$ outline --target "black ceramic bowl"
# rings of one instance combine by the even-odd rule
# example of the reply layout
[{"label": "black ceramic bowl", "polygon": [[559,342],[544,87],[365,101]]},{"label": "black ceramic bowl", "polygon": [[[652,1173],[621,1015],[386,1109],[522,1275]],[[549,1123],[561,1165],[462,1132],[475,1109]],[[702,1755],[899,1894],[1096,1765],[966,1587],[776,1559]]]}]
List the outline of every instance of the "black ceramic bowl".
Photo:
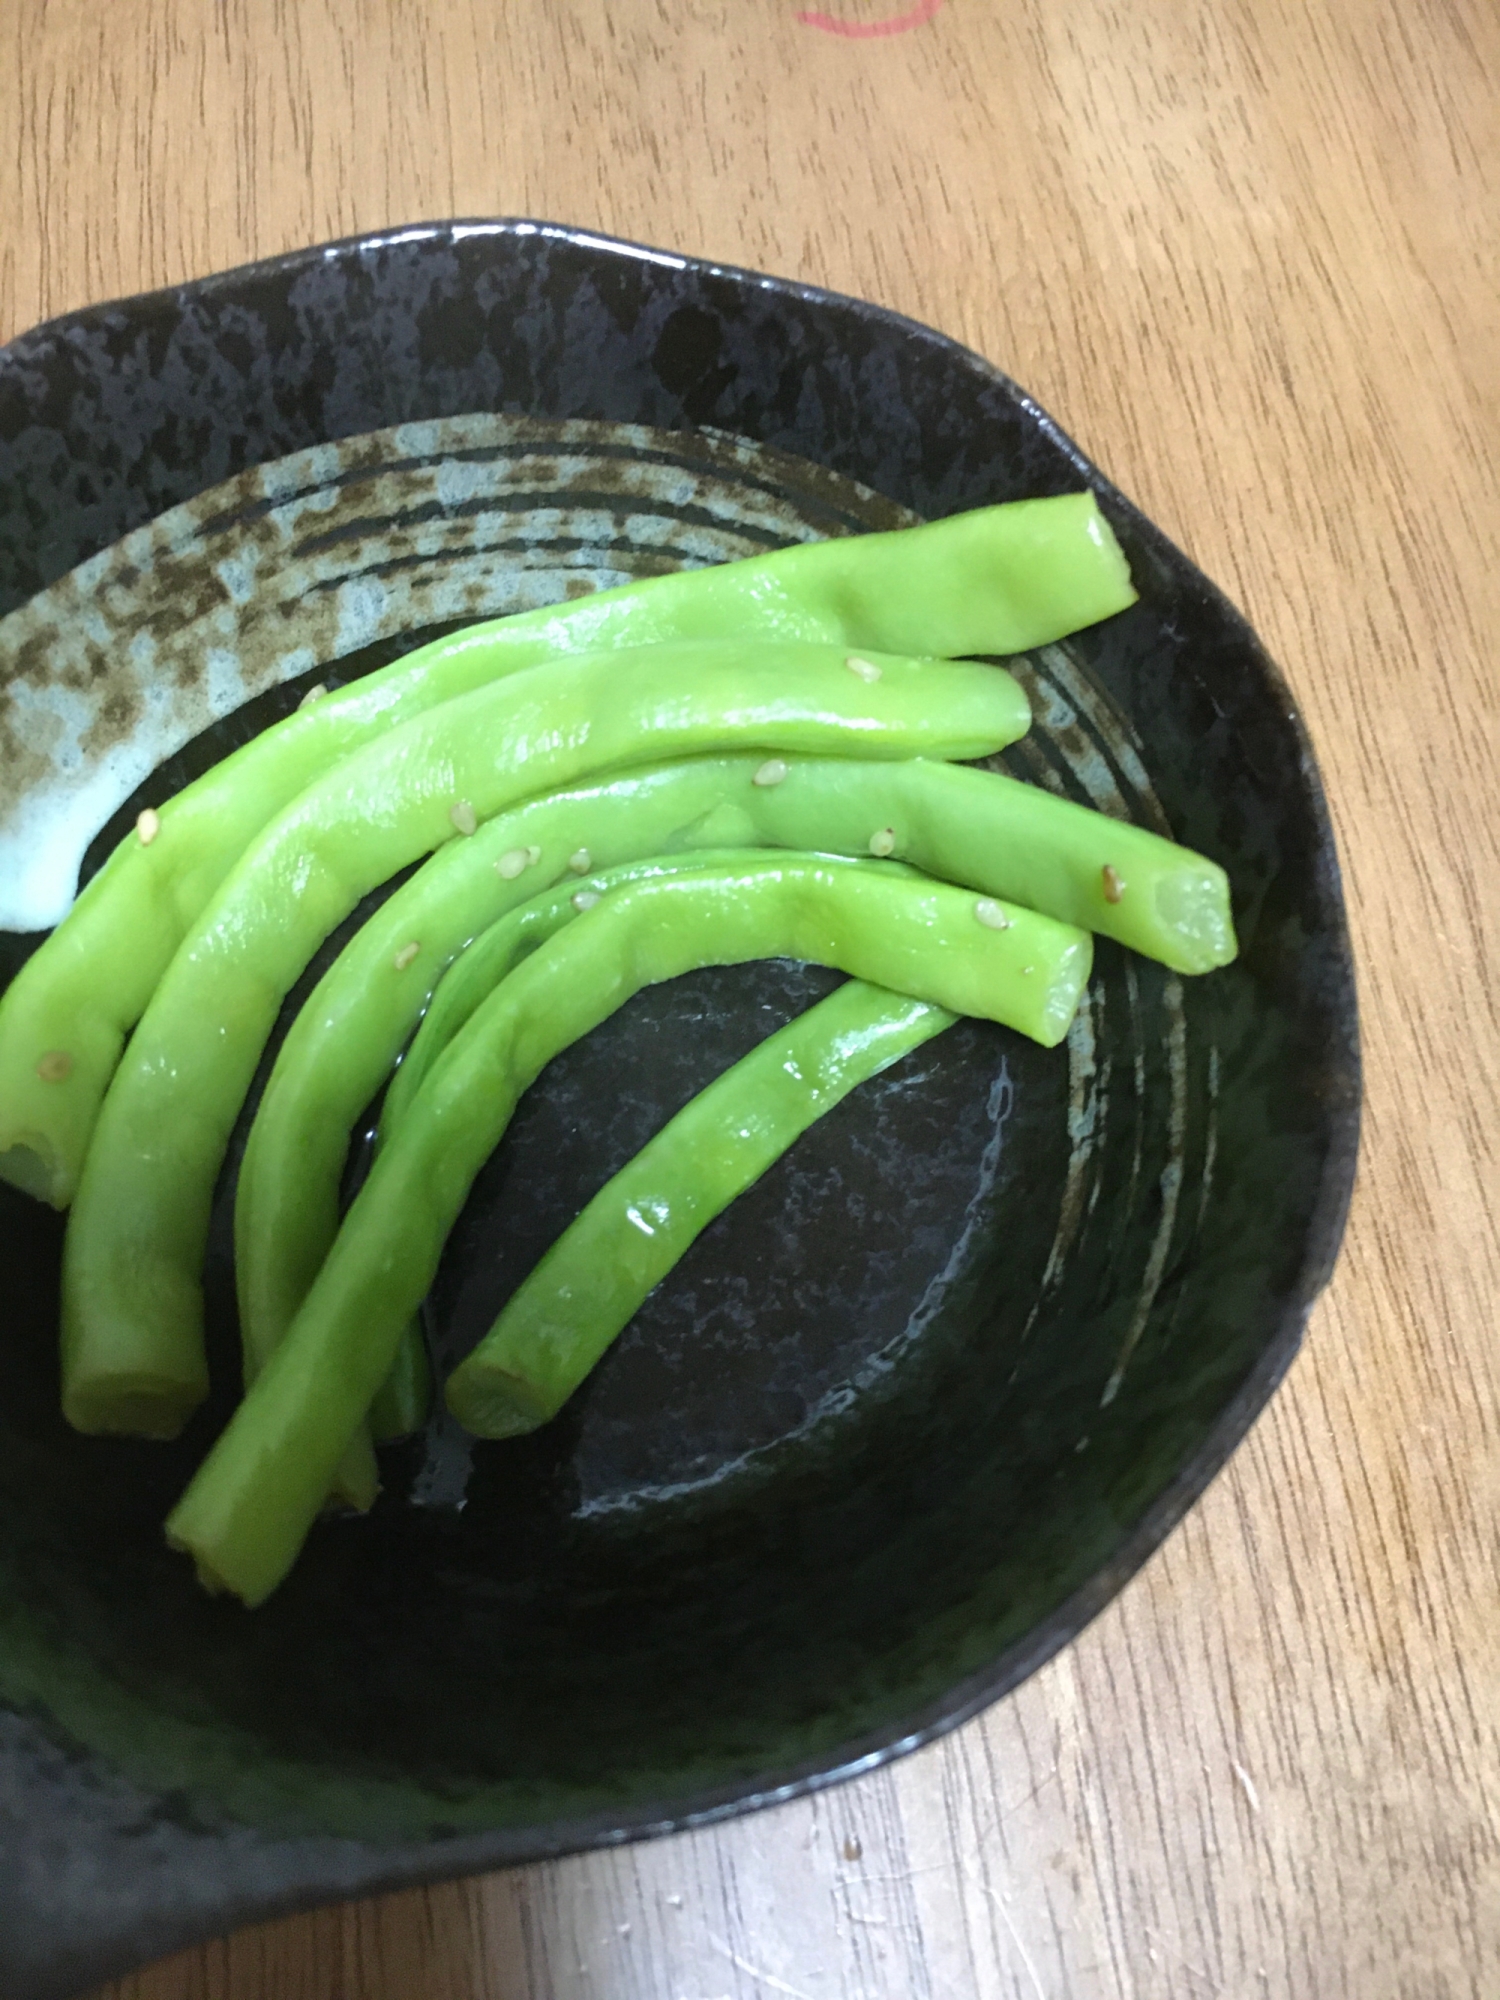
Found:
[{"label": "black ceramic bowl", "polygon": [[[58,1420],[54,1356],[60,1219],[0,1192],[0,1992],[42,2000],[231,1924],[305,1904],[680,1827],[825,1784],[924,1742],[1012,1688],[1106,1604],[1222,1465],[1288,1365],[1340,1239],[1355,1156],[1359,1087],[1354,998],[1334,845],[1308,744],[1281,679],[1241,617],[1005,377],[943,337],[863,303],[549,227],[489,223],[419,228],[333,246],[55,322],[0,352],[0,609],[57,631],[30,654],[106,687],[99,728],[138,733],[144,686],[119,677],[147,631],[170,742],[200,731],[150,782],[154,798],[292,704],[309,678],[354,674],[446,624],[636,572],[1091,484],[1127,550],[1142,599],[1133,610],[1022,664],[1039,722],[1010,764],[1034,780],[1168,829],[1229,869],[1243,951],[1233,968],[1187,982],[1103,944],[1088,1004],[1067,1047],[1047,1054],[992,1026],[965,1023],[844,1104],[704,1237],[559,1422],[530,1441],[475,1449],[444,1428],[394,1456],[373,1518],[321,1527],[291,1582],[257,1615],[204,1598],[158,1523],[225,1411],[233,1334],[221,1221],[208,1274],[220,1395],[175,1448],[80,1440]],[[647,993],[544,1077],[474,1195],[433,1303],[434,1337],[461,1347],[584,1197],[722,1065],[832,982],[776,965],[696,976]],[[99,624],[80,641],[66,572],[172,508],[172,531],[138,536],[84,579]]]}]

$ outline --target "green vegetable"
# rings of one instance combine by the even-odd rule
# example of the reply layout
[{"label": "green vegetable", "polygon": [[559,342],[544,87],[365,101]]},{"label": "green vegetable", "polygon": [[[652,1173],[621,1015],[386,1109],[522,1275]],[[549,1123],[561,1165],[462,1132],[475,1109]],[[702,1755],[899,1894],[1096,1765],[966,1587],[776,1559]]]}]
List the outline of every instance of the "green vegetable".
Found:
[{"label": "green vegetable", "polygon": [[408,1436],[424,1428],[431,1412],[433,1384],[427,1350],[416,1325],[412,1323],[398,1348],[396,1358],[370,1408],[368,1430],[376,1443],[388,1443]]},{"label": "green vegetable", "polygon": [[737,564],[659,577],[567,604],[476,626],[326,697],[265,732],[145,819],[141,834],[130,835],[0,1000],[0,1176],[60,1208],[72,1201],[99,1107],[124,1045],[179,947],[256,834],[337,762],[433,705],[559,655],[688,639],[790,639],[908,654],[1007,654],[1043,644],[1128,606],[1136,599],[1124,559],[1091,493],[992,507],[899,533],[854,537],[779,551]]},{"label": "green vegetable", "polygon": [[430,1287],[445,1240],[478,1171],[505,1130],[517,1101],[551,1057],[599,1024],[642,987],[705,965],[783,956],[822,963],[957,1012],[1003,1021],[1051,1047],[1065,1034],[1088,976],[1092,939],[1071,927],[887,864],[791,855],[752,855],[736,866],[638,881],[614,890],[519,964],[453,1040],[362,1187],[305,1304],[168,1522],[168,1539],[193,1555],[204,1582],[258,1604],[285,1576],[396,1353],[403,1328]]},{"label": "green vegetable", "polygon": [[[340,764],[304,792],[255,842],[179,950],[132,1039],[102,1107],[67,1231],[62,1285],[63,1412],[77,1429],[172,1437],[206,1391],[199,1281],[214,1183],[238,1112],[282,1000],[324,937],[374,888],[432,849],[528,795],[645,758],[751,745],[777,752],[848,750],[875,757],[982,755],[1016,738],[1029,721],[1024,695],[1010,676],[990,666],[878,657],[878,681],[850,672],[844,650],[796,641],[761,646],[696,643],[581,656],[499,682],[412,718]],[[389,968],[394,976],[420,959],[423,941],[413,938]],[[756,778],[773,778],[786,767],[771,757]]]},{"label": "green vegetable", "polygon": [[513,1295],[486,1336],[447,1381],[447,1406],[471,1431],[499,1439],[530,1431],[554,1417],[647,1298],[705,1227],[778,1159],[801,1133],[858,1085],[952,1023],[954,1016],[937,1007],[852,980],[743,1058],[685,1107],[594,1197]]}]

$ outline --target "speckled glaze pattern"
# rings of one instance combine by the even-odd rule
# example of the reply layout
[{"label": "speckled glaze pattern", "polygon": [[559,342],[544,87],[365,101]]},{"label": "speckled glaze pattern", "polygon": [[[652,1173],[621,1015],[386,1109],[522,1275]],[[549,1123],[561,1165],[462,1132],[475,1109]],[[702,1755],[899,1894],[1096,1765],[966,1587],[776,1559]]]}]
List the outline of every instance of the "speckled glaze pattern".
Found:
[{"label": "speckled glaze pattern", "polygon": [[[640,450],[772,452],[799,519],[861,491],[911,516],[1092,483],[1126,547],[1143,601],[1121,617],[1022,663],[1039,726],[1006,760],[1018,774],[1172,831],[1227,866],[1244,952],[1230,970],[1187,982],[1101,944],[1091,996],[1065,1051],[1044,1052],[985,1024],[963,1023],[848,1100],[705,1234],[556,1425],[516,1444],[472,1448],[444,1424],[393,1455],[375,1516],[321,1528],[291,1583],[254,1618],[203,1598],[159,1544],[159,1519],[226,1410],[233,1356],[226,1175],[208,1273],[217,1398],[177,1448],[74,1439],[55,1415],[57,1218],[0,1189],[9,1327],[0,1355],[0,1994],[51,2000],[198,1936],[275,1910],[692,1824],[839,1779],[928,1739],[1017,1684],[1107,1602],[1213,1476],[1282,1375],[1337,1249],[1352,1176],[1359,1110],[1354,994],[1335,854],[1314,765],[1284,685],[1242,619],[1008,380],[940,336],[863,304],[556,229],[501,223],[426,228],[313,252],[44,327],[0,354],[0,614],[161,514],[266,462],[409,425],[481,416],[656,428]],[[826,974],[774,965],[698,975],[646,993],[548,1071],[473,1193],[433,1296],[432,1338],[457,1354],[570,1213],[708,1077],[829,985]],[[292,680],[177,752],[150,782],[174,786],[296,699]],[[342,665],[358,673],[412,640],[384,633]]]},{"label": "speckled glaze pattern", "polygon": [[0,620],[0,925],[42,929],[65,915],[88,838],[149,775],[215,723],[284,681],[321,674],[374,644],[435,626],[473,623],[657,572],[749,556],[792,541],[908,522],[912,516],[856,483],[732,436],[474,412],[323,444],[243,472],[129,533]]}]

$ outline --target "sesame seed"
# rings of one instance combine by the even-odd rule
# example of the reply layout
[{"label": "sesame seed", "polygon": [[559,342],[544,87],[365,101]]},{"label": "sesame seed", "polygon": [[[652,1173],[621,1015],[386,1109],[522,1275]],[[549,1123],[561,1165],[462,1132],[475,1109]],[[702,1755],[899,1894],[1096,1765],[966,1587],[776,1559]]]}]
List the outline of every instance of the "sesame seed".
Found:
[{"label": "sesame seed", "polygon": [[530,851],[525,848],[514,848],[507,851],[500,856],[495,864],[498,873],[503,879],[513,880],[520,876],[530,864]]},{"label": "sesame seed", "polygon": [[753,782],[756,786],[765,788],[778,785],[784,781],[788,773],[788,766],[783,759],[773,758],[764,762],[753,774]]},{"label": "sesame seed", "polygon": [[73,1056],[66,1051],[57,1050],[44,1053],[37,1063],[37,1075],[43,1081],[49,1083],[59,1083],[66,1080],[73,1070]]},{"label": "sesame seed", "polygon": [[324,698],[329,691],[325,683],[316,683],[306,691],[298,704],[299,710],[308,708]]},{"label": "sesame seed", "polygon": [[990,898],[981,898],[976,901],[974,913],[978,921],[987,928],[1000,931],[1010,928],[1012,920],[1008,917],[1000,903]]},{"label": "sesame seed", "polygon": [[535,866],[541,861],[542,851],[540,845],[529,845],[526,850],[527,866]]},{"label": "sesame seed", "polygon": [[153,808],[147,808],[139,814],[136,824],[136,830],[142,846],[149,846],[156,838],[160,830],[160,816]]},{"label": "sesame seed", "polygon": [[472,804],[466,800],[461,800],[451,808],[449,816],[452,823],[461,836],[470,837],[475,833],[478,824],[476,812]]},{"label": "sesame seed", "polygon": [[589,873],[592,867],[592,858],[588,847],[580,847],[569,858],[568,866],[571,871],[580,875]]},{"label": "sesame seed", "polygon": [[415,960],[419,954],[421,948],[419,942],[413,940],[401,948],[395,955],[393,963],[396,971],[401,972],[407,969]]},{"label": "sesame seed", "polygon": [[1125,885],[1113,865],[1106,864],[1101,868],[1104,900],[1113,905],[1121,901]]},{"label": "sesame seed", "polygon": [[871,855],[877,858],[886,858],[893,854],[896,844],[894,830],[888,827],[878,831],[871,836],[868,844]]},{"label": "sesame seed", "polygon": [[858,655],[849,655],[845,662],[846,668],[864,682],[872,684],[882,679],[882,668],[875,663]]},{"label": "sesame seed", "polygon": [[573,895],[571,899],[574,908],[580,912],[584,912],[596,905],[601,899],[599,892],[587,890],[580,890]]}]

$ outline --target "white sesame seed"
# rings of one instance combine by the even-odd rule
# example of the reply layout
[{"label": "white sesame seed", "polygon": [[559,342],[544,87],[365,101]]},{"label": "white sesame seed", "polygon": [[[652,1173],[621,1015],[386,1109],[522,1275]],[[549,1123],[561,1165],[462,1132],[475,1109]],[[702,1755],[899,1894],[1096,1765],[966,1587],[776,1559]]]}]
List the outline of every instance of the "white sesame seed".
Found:
[{"label": "white sesame seed", "polygon": [[845,662],[846,668],[863,681],[872,684],[882,679],[882,668],[876,663],[857,655],[849,655]]},{"label": "white sesame seed", "polygon": [[541,861],[542,850],[539,845],[529,845],[526,850],[527,866],[535,866]]},{"label": "white sesame seed", "polygon": [[476,812],[472,804],[466,800],[461,800],[451,808],[449,816],[452,823],[461,836],[470,837],[475,833],[478,824]]},{"label": "white sesame seed", "polygon": [[975,904],[974,913],[978,921],[987,927],[1001,932],[1011,927],[1011,920],[1006,914],[1000,903],[990,898],[980,898]]},{"label": "white sesame seed", "polygon": [[325,683],[317,683],[308,689],[302,697],[298,705],[299,709],[305,709],[313,705],[325,697],[329,691]]},{"label": "white sesame seed", "polygon": [[37,1075],[43,1082],[58,1083],[67,1079],[73,1068],[73,1057],[66,1051],[55,1050],[44,1053],[37,1063]]},{"label": "white sesame seed", "polygon": [[393,962],[396,972],[403,972],[415,961],[420,952],[420,942],[412,941],[403,946],[395,955]]},{"label": "white sesame seed", "polygon": [[574,908],[579,912],[583,912],[595,906],[601,899],[599,892],[587,890],[580,890],[573,895],[571,899]]},{"label": "white sesame seed", "polygon": [[580,875],[589,873],[593,865],[590,850],[586,847],[580,847],[569,858],[568,866],[571,871]]},{"label": "white sesame seed", "polygon": [[137,817],[136,830],[142,846],[149,846],[156,838],[160,830],[160,817],[156,810],[147,807]]},{"label": "white sesame seed", "polygon": [[788,767],[785,761],[779,758],[773,758],[764,762],[753,774],[753,784],[763,788],[776,786],[783,782],[788,774]]},{"label": "white sesame seed", "polygon": [[892,828],[887,827],[878,831],[871,836],[868,844],[870,854],[877,858],[886,858],[893,854],[896,844],[895,832]]},{"label": "white sesame seed", "polygon": [[502,879],[513,880],[520,876],[530,864],[529,857],[529,850],[525,848],[514,848],[507,851],[500,856],[494,865]]},{"label": "white sesame seed", "polygon": [[1120,903],[1125,888],[1125,884],[1115,868],[1109,864],[1105,864],[1101,871],[1104,900],[1112,905]]}]

